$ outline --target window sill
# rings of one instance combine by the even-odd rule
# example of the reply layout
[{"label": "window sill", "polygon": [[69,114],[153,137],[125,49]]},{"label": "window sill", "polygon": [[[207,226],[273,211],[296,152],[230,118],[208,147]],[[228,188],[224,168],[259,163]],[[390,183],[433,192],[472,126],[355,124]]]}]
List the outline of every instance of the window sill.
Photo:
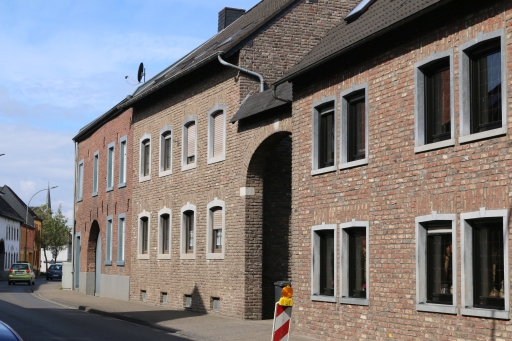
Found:
[{"label": "window sill", "polygon": [[139,182],[143,182],[151,180],[151,176],[149,175],[147,176],[139,176]]},{"label": "window sill", "polygon": [[356,298],[352,298],[342,297],[339,299],[339,303],[342,304],[347,304],[356,305],[367,306],[369,305],[369,301],[368,299]]},{"label": "window sill", "polygon": [[148,260],[149,258],[149,254],[138,254],[137,259],[144,259]]},{"label": "window sill", "polygon": [[473,316],[486,318],[490,318],[501,319],[510,320],[510,316],[509,311],[499,310],[488,309],[474,308],[461,308],[461,315],[469,316]]},{"label": "window sill", "polygon": [[224,259],[224,254],[223,252],[221,253],[207,253],[206,255],[206,259],[211,259],[213,260],[218,259],[216,260],[220,259]]},{"label": "window sill", "polygon": [[180,255],[180,259],[195,259],[195,253],[181,253]]},{"label": "window sill", "polygon": [[121,188],[126,187],[126,182],[118,184],[118,188]]},{"label": "window sill", "polygon": [[462,136],[459,137],[459,143],[461,144],[475,141],[494,137],[502,135],[506,135],[507,131],[507,127],[502,127],[500,128],[474,134]]},{"label": "window sill", "polygon": [[114,190],[114,189],[113,185],[112,187],[108,187],[106,188],[106,192],[109,192]]},{"label": "window sill", "polygon": [[104,265],[107,266],[112,266],[112,261],[110,260],[105,260]]},{"label": "window sill", "polygon": [[93,192],[92,195],[92,197],[94,197],[98,196],[98,193],[97,192]]},{"label": "window sill", "polygon": [[196,168],[197,164],[198,163],[194,163],[192,164],[182,164],[182,171],[185,171]]},{"label": "window sill", "polygon": [[215,157],[209,158],[208,157],[207,164],[212,164],[220,162],[225,161],[225,156],[223,153],[223,155]]},{"label": "window sill", "polygon": [[162,171],[162,169],[159,173],[159,177],[162,177],[167,176],[172,174],[172,169],[168,169],[170,170]]},{"label": "window sill", "polygon": [[336,166],[329,166],[331,167],[327,167],[319,169],[312,170],[311,173],[312,176],[322,174],[336,171]]},{"label": "window sill", "polygon": [[311,301],[315,301],[328,302],[336,303],[336,297],[334,296],[313,295],[312,295],[310,297]]},{"label": "window sill", "polygon": [[124,268],[125,264],[125,261],[116,261],[116,266],[123,266]]},{"label": "window sill", "polygon": [[77,203],[82,201],[83,199],[82,198],[78,198],[76,202],[77,202]]},{"label": "window sill", "polygon": [[363,159],[339,164],[339,169],[346,169],[360,166],[367,165],[368,163],[368,158]]},{"label": "window sill", "polygon": [[169,254],[158,254],[157,257],[157,259],[166,260],[167,260],[171,259],[171,255]]},{"label": "window sill", "polygon": [[416,309],[417,311],[428,312],[451,314],[457,315],[457,308],[456,306],[448,305],[435,304],[423,303],[418,303],[420,304],[416,304]]},{"label": "window sill", "polygon": [[416,146],[414,147],[414,151],[415,153],[419,153],[447,147],[450,147],[455,145],[455,139],[448,139],[450,140],[446,140],[438,142],[427,144],[420,146]]}]

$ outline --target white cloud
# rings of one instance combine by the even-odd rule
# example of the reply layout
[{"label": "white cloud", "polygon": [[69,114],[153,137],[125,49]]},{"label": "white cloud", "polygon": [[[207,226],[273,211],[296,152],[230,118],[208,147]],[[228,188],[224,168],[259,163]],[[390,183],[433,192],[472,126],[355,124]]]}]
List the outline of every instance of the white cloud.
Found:
[{"label": "white cloud", "polygon": [[24,195],[28,195],[28,193],[32,193],[34,191],[35,187],[35,183],[32,181],[25,181],[21,180],[20,182],[20,186],[22,191]]}]

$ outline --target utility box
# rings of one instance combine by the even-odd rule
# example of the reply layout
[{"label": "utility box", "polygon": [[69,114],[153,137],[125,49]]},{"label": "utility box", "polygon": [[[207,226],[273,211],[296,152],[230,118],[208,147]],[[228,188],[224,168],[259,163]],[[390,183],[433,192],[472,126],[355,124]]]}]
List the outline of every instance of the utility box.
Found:
[{"label": "utility box", "polygon": [[283,288],[288,285],[291,286],[291,281],[287,281],[289,280],[285,281],[278,281],[274,283],[275,289],[275,302],[278,302],[282,296],[282,288]]},{"label": "utility box", "polygon": [[65,290],[72,290],[72,262],[62,262],[62,289]]}]

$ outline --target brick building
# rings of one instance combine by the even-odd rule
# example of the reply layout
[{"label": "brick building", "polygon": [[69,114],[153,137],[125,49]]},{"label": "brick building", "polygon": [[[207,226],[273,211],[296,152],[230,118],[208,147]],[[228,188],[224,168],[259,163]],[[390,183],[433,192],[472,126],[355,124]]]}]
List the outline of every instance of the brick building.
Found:
[{"label": "brick building", "polygon": [[292,203],[291,272],[295,290],[294,324],[304,333],[327,340],[393,340],[507,340],[512,338],[510,318],[510,162],[511,120],[507,112],[510,107],[510,33],[512,6],[511,1],[447,1],[433,0],[411,1],[378,0],[362,2],[356,11],[337,26],[302,60],[272,86],[278,90],[288,82],[293,82],[292,149]]},{"label": "brick building", "polygon": [[76,148],[76,192],[74,235],[73,247],[74,251],[74,289],[87,294],[128,300],[130,287],[131,243],[129,230],[131,222],[132,164],[132,109],[120,110],[116,106],[85,127],[73,138]]}]

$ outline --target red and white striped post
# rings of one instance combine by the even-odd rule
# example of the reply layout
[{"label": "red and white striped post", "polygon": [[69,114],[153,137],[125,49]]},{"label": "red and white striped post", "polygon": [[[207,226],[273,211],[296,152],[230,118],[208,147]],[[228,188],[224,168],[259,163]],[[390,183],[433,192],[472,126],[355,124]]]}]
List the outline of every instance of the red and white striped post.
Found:
[{"label": "red and white striped post", "polygon": [[272,341],[288,341],[289,339],[290,330],[291,316],[293,304],[293,300],[291,297],[293,294],[293,289],[289,286],[287,286],[282,289],[282,293],[283,297],[280,298],[279,302],[276,303],[273,326]]}]

